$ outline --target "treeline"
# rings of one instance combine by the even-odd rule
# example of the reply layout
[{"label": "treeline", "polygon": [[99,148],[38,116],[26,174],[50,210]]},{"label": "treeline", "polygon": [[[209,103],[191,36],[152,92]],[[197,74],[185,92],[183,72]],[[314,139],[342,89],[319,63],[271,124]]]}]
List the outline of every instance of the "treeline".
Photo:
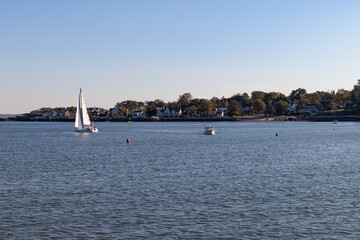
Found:
[{"label": "treeline", "polygon": [[239,93],[234,95],[229,98],[221,97],[223,98],[214,97],[210,99],[205,99],[193,98],[190,93],[185,93],[179,96],[178,100],[173,102],[165,102],[159,99],[152,101],[139,102],[129,100],[117,103],[116,106],[121,112],[121,116],[128,116],[133,111],[142,111],[146,112],[148,116],[152,116],[156,115],[157,108],[182,109],[183,113],[190,117],[194,117],[199,113],[204,116],[210,116],[218,108],[227,108],[226,116],[239,116],[245,114],[252,113],[257,114],[278,115],[294,114],[309,104],[321,104],[324,111],[340,109],[358,104],[360,104],[360,85],[355,85],[352,91],[341,89],[337,91],[317,91],[313,93],[307,93],[306,89],[300,88],[292,91],[290,95],[286,96],[285,94],[278,92],[273,92],[253,91],[250,95],[246,93]]},{"label": "treeline", "polygon": [[[97,116],[121,117],[126,117],[131,116],[134,111],[140,111],[145,112],[148,117],[156,116],[158,109],[181,110],[183,116],[191,117],[202,116],[214,116],[219,109],[224,112],[229,117],[245,115],[246,114],[265,114],[269,116],[291,115],[296,114],[308,104],[317,104],[325,111],[351,109],[357,109],[353,113],[359,114],[360,98],[360,85],[358,84],[351,90],[340,89],[337,91],[317,91],[309,94],[305,89],[301,88],[292,91],[288,96],[279,92],[273,92],[253,91],[250,95],[246,93],[238,93],[228,98],[222,97],[223,98],[214,97],[210,99],[199,98],[195,98],[189,93],[185,93],[179,96],[177,101],[167,102],[159,99],[144,102],[128,100],[115,104],[116,116],[114,115],[114,111],[108,110],[101,108],[94,108],[94,112]],[[73,115],[76,111],[76,107],[72,107],[65,108],[43,108],[32,111],[33,115],[37,112],[58,111],[56,112],[68,111]]]}]

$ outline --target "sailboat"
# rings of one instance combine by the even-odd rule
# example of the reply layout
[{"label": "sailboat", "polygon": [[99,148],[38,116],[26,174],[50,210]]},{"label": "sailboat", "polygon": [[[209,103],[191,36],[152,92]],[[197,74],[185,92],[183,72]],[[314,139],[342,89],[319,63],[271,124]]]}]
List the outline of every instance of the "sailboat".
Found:
[{"label": "sailboat", "polygon": [[92,124],[89,117],[85,103],[82,91],[82,90],[80,87],[79,99],[78,99],[76,115],[75,124],[75,132],[88,133],[94,133],[98,132],[98,129],[94,126]]}]

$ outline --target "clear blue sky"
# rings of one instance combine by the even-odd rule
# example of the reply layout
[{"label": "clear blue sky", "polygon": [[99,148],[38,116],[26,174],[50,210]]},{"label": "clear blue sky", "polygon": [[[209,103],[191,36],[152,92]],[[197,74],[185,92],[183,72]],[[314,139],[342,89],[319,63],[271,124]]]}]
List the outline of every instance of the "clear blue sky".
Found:
[{"label": "clear blue sky", "polygon": [[352,89],[360,75],[360,1],[356,0],[170,0],[106,0],[102,1],[82,0],[63,0],[59,1],[39,0],[0,0],[0,113],[22,113],[46,106],[75,106],[79,88],[83,88],[87,106],[112,107],[118,102],[130,99],[140,101],[159,99],[166,101],[176,100],[180,94],[187,92],[198,98],[229,97],[236,93],[251,92],[255,90],[280,92],[287,94],[299,87],[304,88],[309,92],[320,90]]}]

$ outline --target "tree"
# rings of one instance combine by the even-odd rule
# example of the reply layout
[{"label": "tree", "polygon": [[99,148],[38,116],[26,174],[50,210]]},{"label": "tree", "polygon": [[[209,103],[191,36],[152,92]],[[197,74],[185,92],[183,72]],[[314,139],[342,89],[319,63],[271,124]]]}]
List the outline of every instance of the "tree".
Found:
[{"label": "tree", "polygon": [[304,95],[305,101],[306,99],[307,104],[319,104],[321,100],[321,96],[317,93],[319,92],[314,92],[316,93],[312,93]]},{"label": "tree", "polygon": [[336,94],[335,101],[335,103],[339,106],[344,105],[349,102],[350,102],[350,91],[345,90],[343,89],[339,89]]},{"label": "tree", "polygon": [[273,115],[275,112],[275,110],[272,104],[266,104],[266,108],[264,112],[266,114]]},{"label": "tree", "polygon": [[251,99],[254,100],[254,101],[260,99],[258,100],[263,100],[265,95],[265,92],[259,91],[253,91],[251,94]]},{"label": "tree", "polygon": [[227,115],[232,117],[233,116],[237,116],[241,115],[242,111],[242,106],[240,102],[239,104],[239,102],[235,100],[231,100],[229,103],[228,109],[227,111]]},{"label": "tree", "polygon": [[212,113],[213,105],[209,100],[205,99],[201,99],[200,102],[200,109],[199,109],[203,114],[207,116],[211,114]]},{"label": "tree", "polygon": [[302,97],[306,95],[306,90],[302,88],[298,88],[298,89],[292,91],[290,95],[289,96],[290,102],[292,106],[295,100],[299,101]]},{"label": "tree", "polygon": [[256,99],[253,103],[253,109],[255,113],[260,114],[264,113],[264,112],[266,108],[266,104],[260,99]]},{"label": "tree", "polygon": [[163,100],[155,99],[157,100],[145,102],[146,108],[145,107],[146,111],[146,112],[148,116],[155,116],[157,112],[157,108],[163,108],[167,105],[166,104]]},{"label": "tree", "polygon": [[200,102],[201,100],[197,98],[193,99],[192,99],[189,104],[190,105],[194,105],[198,107],[200,104]]},{"label": "tree", "polygon": [[286,101],[282,100],[279,101],[274,104],[275,114],[279,116],[279,115],[283,115],[286,114],[287,110],[288,103]]},{"label": "tree", "polygon": [[197,107],[194,105],[193,105],[189,107],[187,111],[187,116],[190,117],[195,117],[197,113]]},{"label": "tree", "polygon": [[75,113],[77,109],[77,107],[73,106],[69,107],[66,109],[70,111],[70,112],[74,112]]},{"label": "tree", "polygon": [[360,85],[355,85],[353,90],[351,91],[350,95],[351,101],[355,104],[360,104]]},{"label": "tree", "polygon": [[127,116],[131,115],[131,113],[135,110],[143,110],[145,105],[145,104],[141,102],[137,102],[132,100],[127,100],[116,104],[116,107],[121,110],[121,116]]},{"label": "tree", "polygon": [[168,102],[168,103],[167,105],[168,109],[172,110],[173,109],[177,109],[178,107],[178,102]]},{"label": "tree", "polygon": [[178,104],[180,108],[184,108],[187,107],[192,99],[192,95],[189,93],[185,93],[181,95],[180,95],[178,99]]},{"label": "tree", "polygon": [[228,107],[228,103],[227,99],[226,99],[223,97],[220,99],[216,97],[213,97],[210,101],[212,102],[214,107],[226,107],[226,108]]},{"label": "tree", "polygon": [[321,102],[321,104],[324,108],[324,109],[328,111],[329,110],[333,110],[335,107],[335,105],[333,101],[331,100],[321,100],[320,104]]}]

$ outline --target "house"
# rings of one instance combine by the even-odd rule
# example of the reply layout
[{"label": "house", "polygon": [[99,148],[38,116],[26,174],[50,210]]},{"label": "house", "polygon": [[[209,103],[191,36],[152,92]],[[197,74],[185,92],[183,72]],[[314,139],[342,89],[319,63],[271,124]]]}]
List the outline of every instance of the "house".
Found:
[{"label": "house", "polygon": [[142,111],[133,111],[132,114],[132,118],[138,118],[145,117],[146,116],[146,112]]},{"label": "house", "polygon": [[224,117],[227,111],[227,108],[225,107],[218,107],[217,109],[216,107],[215,114],[213,115],[220,117]]},{"label": "house", "polygon": [[182,110],[181,109],[177,109],[177,110],[174,109],[172,110],[170,115],[173,117],[180,117],[182,114]]},{"label": "house", "polygon": [[62,110],[58,111],[56,116],[59,117],[70,117],[71,115],[70,111],[68,110]]},{"label": "house", "polygon": [[321,111],[322,111],[323,107],[321,104],[308,104],[306,105],[301,109],[299,111],[300,114],[308,114],[312,115],[317,113]]},{"label": "house", "polygon": [[170,115],[170,111],[167,107],[163,112],[163,117],[169,117]]},{"label": "house", "polygon": [[157,110],[156,115],[157,117],[162,118],[163,116],[163,108],[157,108],[156,112]]},{"label": "house", "polygon": [[297,106],[298,105],[294,104],[290,105],[292,104],[288,104],[288,106],[287,111],[290,112],[294,112],[295,114]]},{"label": "house", "polygon": [[171,113],[169,109],[167,107],[165,110],[162,108],[157,108],[157,111],[156,116],[160,118],[166,117],[170,117]]},{"label": "house", "polygon": [[249,106],[245,106],[247,107],[243,108],[242,113],[244,114],[248,114],[252,113],[252,110]]},{"label": "house", "polygon": [[162,108],[157,108],[157,111],[156,116],[160,118],[167,117],[178,117],[182,116],[183,113],[181,109],[175,109],[169,110],[167,107],[166,109]]},{"label": "house", "polygon": [[54,110],[50,110],[52,111],[48,111],[43,114],[44,117],[56,117],[57,116],[57,112]]},{"label": "house", "polygon": [[90,116],[99,116],[100,115],[100,111],[99,108],[95,107],[91,108],[87,108],[88,112]]},{"label": "house", "polygon": [[107,117],[112,117],[110,116],[119,117],[121,114],[121,110],[117,107],[113,107],[115,108],[110,108],[109,112],[107,112]]}]

